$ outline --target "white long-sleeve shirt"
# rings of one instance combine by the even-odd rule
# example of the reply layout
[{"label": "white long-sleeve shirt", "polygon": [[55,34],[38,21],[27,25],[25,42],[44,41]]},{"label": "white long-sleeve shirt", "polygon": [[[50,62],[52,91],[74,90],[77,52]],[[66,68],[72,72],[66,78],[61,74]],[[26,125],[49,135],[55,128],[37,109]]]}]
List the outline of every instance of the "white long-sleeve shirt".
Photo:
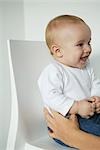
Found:
[{"label": "white long-sleeve shirt", "polygon": [[81,100],[85,98],[88,98],[92,96],[100,96],[100,80],[96,78],[94,72],[89,63],[88,63],[86,67],[82,69],[74,68],[66,66],[56,61],[54,61],[54,62],[50,64],[44,69],[39,78],[38,81],[39,88],[45,105],[59,112],[63,115],[65,116],[68,112],[73,104],[75,100]]}]

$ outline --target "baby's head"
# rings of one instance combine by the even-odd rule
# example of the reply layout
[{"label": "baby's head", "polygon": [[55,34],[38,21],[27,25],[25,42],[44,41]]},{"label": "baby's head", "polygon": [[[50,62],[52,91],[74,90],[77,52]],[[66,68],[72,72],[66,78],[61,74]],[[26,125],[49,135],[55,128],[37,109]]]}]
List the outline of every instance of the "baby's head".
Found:
[{"label": "baby's head", "polygon": [[76,16],[68,15],[63,15],[55,18],[50,21],[47,26],[45,35],[46,41],[51,53],[56,60],[68,66],[78,68],[83,68],[86,64],[88,58],[91,52],[91,47],[90,43],[91,39],[91,31],[88,25],[80,18]]}]

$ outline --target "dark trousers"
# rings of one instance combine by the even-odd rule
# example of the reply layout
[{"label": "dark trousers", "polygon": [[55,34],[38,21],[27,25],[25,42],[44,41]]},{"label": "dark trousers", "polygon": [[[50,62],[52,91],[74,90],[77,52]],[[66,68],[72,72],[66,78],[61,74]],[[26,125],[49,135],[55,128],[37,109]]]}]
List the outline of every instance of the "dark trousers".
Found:
[{"label": "dark trousers", "polygon": [[[80,129],[88,133],[90,133],[97,136],[100,136],[100,114],[96,114],[91,117],[92,118],[87,119],[80,117],[82,116],[77,115],[78,120]],[[54,139],[56,142],[64,146],[69,146],[65,144],[64,143],[57,139]]]}]

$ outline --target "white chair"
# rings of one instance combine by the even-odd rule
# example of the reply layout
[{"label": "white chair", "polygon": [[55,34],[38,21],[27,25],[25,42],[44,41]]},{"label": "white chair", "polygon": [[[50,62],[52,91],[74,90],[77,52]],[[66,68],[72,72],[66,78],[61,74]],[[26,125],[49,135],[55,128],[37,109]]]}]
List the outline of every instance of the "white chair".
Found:
[{"label": "white chair", "polygon": [[43,68],[49,63],[52,58],[49,53],[49,52],[46,47],[44,42],[34,41],[24,41],[10,40],[8,43],[9,60],[11,77],[11,88],[12,94],[11,92],[12,97],[11,120],[8,138],[7,149],[8,150],[31,150],[36,149],[57,150],[72,150],[72,148],[67,148],[60,145],[54,142],[48,135],[46,124],[43,115],[43,106],[42,99],[40,95],[38,87],[37,82],[38,77]]}]

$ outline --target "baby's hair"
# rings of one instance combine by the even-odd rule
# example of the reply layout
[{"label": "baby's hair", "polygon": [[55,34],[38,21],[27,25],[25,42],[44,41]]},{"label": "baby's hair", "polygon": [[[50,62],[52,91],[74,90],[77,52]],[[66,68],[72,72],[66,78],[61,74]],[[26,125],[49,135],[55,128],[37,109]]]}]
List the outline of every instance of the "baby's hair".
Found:
[{"label": "baby's hair", "polygon": [[[51,46],[54,42],[55,37],[55,33],[57,33],[57,31],[59,28],[60,27],[64,25],[64,24],[73,23],[82,23],[82,22],[86,24],[81,18],[73,15],[60,15],[62,16],[58,16],[52,19],[48,24],[46,28],[45,36],[46,42],[47,45],[50,50],[51,48]],[[50,51],[52,55],[54,54]]]}]

